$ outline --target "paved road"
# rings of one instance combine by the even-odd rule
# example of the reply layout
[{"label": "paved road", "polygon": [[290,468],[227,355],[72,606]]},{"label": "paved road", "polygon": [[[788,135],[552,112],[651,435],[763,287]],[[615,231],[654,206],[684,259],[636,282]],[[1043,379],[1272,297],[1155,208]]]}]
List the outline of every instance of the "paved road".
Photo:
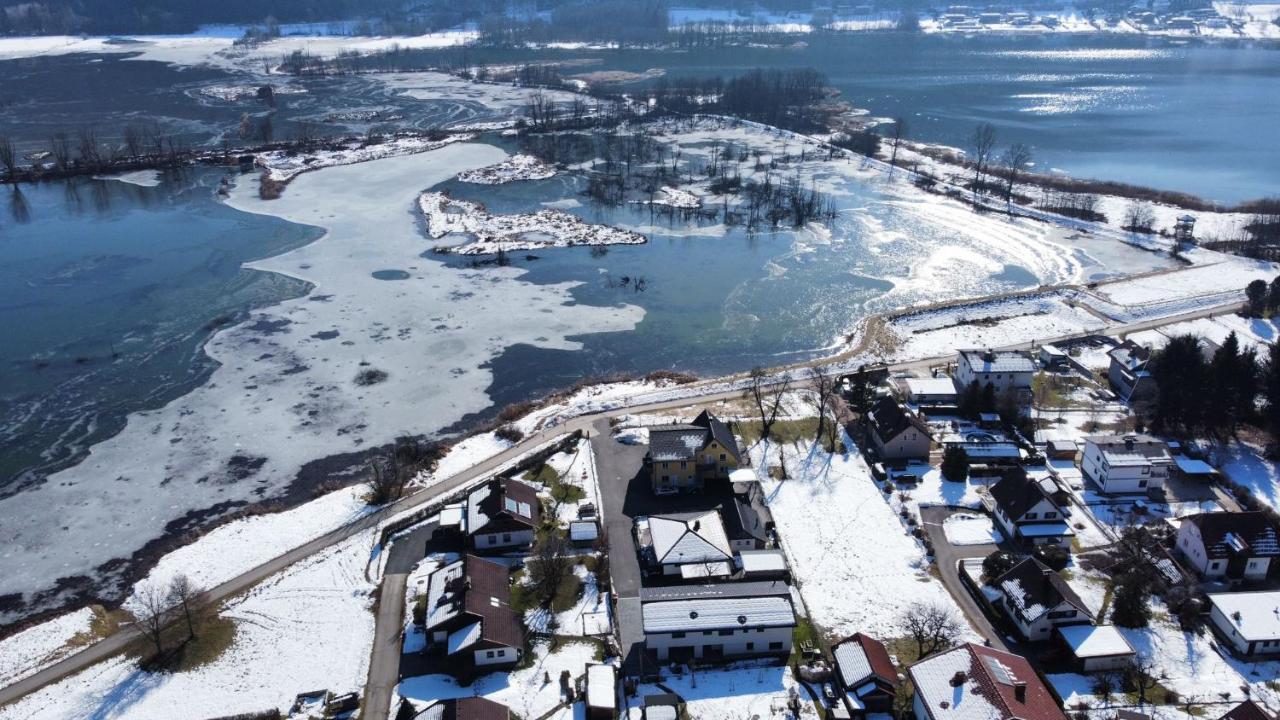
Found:
[{"label": "paved road", "polygon": [[964,613],[969,622],[977,632],[998,649],[1009,651],[1006,639],[998,632],[960,578],[958,564],[963,559],[985,557],[999,548],[994,544],[955,546],[947,540],[942,525],[946,518],[957,512],[975,512],[947,507],[926,507],[921,509],[921,522],[933,545],[935,560],[942,582]]},{"label": "paved road", "polygon": [[394,690],[399,681],[402,649],[402,636],[407,578],[417,563],[425,557],[427,543],[438,526],[434,521],[416,527],[412,532],[395,540],[385,549],[388,555],[380,590],[375,622],[374,638],[361,713],[362,717],[381,719],[389,717]]},{"label": "paved road", "polygon": [[[695,385],[690,394],[677,399],[633,404],[574,418],[556,427],[540,430],[514,446],[430,488],[422,490],[311,541],[247,571],[207,591],[203,599],[210,603],[220,602],[247,589],[298,561],[343,541],[396,515],[430,503],[474,481],[488,477],[502,466],[562,435],[586,429],[597,421],[625,414],[678,408],[692,404],[734,399],[741,395],[741,389],[725,389],[724,380],[719,380],[717,385],[698,394]],[[120,652],[141,633],[136,627],[126,627],[115,634],[90,646],[27,678],[0,689],[0,707],[42,687],[88,667]],[[1100,331],[1111,334],[1125,334],[1235,311],[1240,303],[1232,302],[1160,319],[1114,324]],[[813,366],[838,366],[856,353],[846,352],[831,358],[815,360],[778,369],[774,375],[778,383],[783,376],[799,379],[805,368]],[[952,359],[953,353],[891,365],[891,371],[919,371]],[[1021,343],[1000,349],[1029,349],[1034,343]],[[1036,339],[1043,344],[1067,337],[1045,337]]]}]

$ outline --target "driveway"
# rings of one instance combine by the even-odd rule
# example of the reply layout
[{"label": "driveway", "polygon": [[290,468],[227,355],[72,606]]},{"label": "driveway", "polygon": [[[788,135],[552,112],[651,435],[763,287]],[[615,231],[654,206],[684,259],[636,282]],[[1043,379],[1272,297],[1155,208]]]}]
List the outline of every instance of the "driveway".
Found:
[{"label": "driveway", "polygon": [[956,546],[949,542],[943,529],[943,523],[947,517],[960,512],[975,513],[970,509],[936,506],[921,508],[921,522],[933,545],[935,559],[941,580],[958,605],[973,628],[995,648],[1010,651],[1007,640],[993,625],[960,576],[958,565],[961,560],[972,558],[983,558],[1000,548],[995,544],[967,545]]}]

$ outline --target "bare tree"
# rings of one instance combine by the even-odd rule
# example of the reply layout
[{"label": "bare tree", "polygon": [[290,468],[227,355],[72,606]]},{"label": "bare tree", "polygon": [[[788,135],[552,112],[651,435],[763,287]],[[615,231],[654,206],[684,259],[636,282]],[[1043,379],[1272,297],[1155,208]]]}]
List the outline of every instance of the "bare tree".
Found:
[{"label": "bare tree", "polygon": [[908,130],[907,121],[902,116],[894,118],[894,129],[892,137],[892,146],[890,164],[890,176],[891,178],[896,166],[896,159],[900,145],[906,137]]},{"label": "bare tree", "polygon": [[749,372],[749,384],[745,394],[755,405],[761,421],[761,439],[767,440],[781,410],[784,394],[789,388],[790,379],[784,376],[778,387],[771,391],[767,387],[769,374],[761,367],[757,366]]},{"label": "bare tree", "polygon": [[976,126],[969,139],[969,145],[972,152],[972,160],[974,164],[974,183],[973,190],[975,203],[988,165],[991,161],[996,141],[996,131],[993,124],[985,122]]},{"label": "bare tree", "polygon": [[131,123],[125,126],[123,130],[123,134],[124,148],[127,155],[131,158],[136,158],[141,155],[144,140],[143,135],[143,131],[136,125]]},{"label": "bare tree", "polygon": [[58,131],[53,134],[50,139],[50,152],[54,159],[57,170],[65,170],[70,162],[70,142],[66,133],[62,131]]},{"label": "bare tree", "polygon": [[573,559],[569,551],[569,545],[563,533],[554,530],[545,533],[535,546],[529,564],[530,577],[533,581],[537,595],[545,608],[550,606],[565,579],[573,572]]},{"label": "bare tree", "polygon": [[96,131],[92,128],[85,127],[80,129],[77,135],[77,149],[79,158],[82,163],[91,166],[95,166],[99,164],[101,159],[98,141]]},{"label": "bare tree", "polygon": [[936,603],[914,602],[900,614],[899,627],[915,643],[918,657],[924,657],[953,646],[962,632],[961,624],[952,611],[944,605]]},{"label": "bare tree", "polygon": [[1149,204],[1133,199],[1126,208],[1123,228],[1131,232],[1142,233],[1152,233],[1156,220],[1154,212]]},{"label": "bare tree", "polygon": [[5,135],[0,135],[0,164],[7,172],[10,178],[16,178],[17,167],[15,151],[12,141]]},{"label": "bare tree", "polygon": [[[821,441],[827,428],[827,413],[832,409],[838,386],[838,379],[822,366],[811,366],[807,372],[809,388],[812,392],[811,401],[817,413],[818,419],[815,441]],[[836,422],[833,418],[832,422]]]},{"label": "bare tree", "polygon": [[168,602],[173,605],[180,606],[183,612],[188,630],[188,636],[191,640],[195,638],[193,615],[196,610],[200,589],[184,574],[178,574],[171,580],[168,590]]},{"label": "bare tree", "polygon": [[1003,160],[1007,170],[1005,189],[1005,199],[1007,205],[1011,204],[1014,187],[1021,172],[1028,167],[1032,160],[1032,152],[1030,147],[1020,142],[1015,142],[1006,150]]},{"label": "bare tree", "polygon": [[152,583],[146,583],[137,588],[135,594],[141,607],[141,611],[138,620],[144,632],[155,646],[156,654],[160,655],[164,651],[162,634],[165,623],[165,617],[167,594],[165,590],[159,586]]},{"label": "bare tree", "polygon": [[384,456],[375,458],[369,462],[369,477],[366,483],[368,490],[366,494],[366,500],[369,504],[376,505],[386,504],[402,497],[407,478],[403,467],[395,453],[390,453]]},{"label": "bare tree", "polygon": [[1148,693],[1159,686],[1159,678],[1152,662],[1145,658],[1138,658],[1130,667],[1127,674],[1128,682],[1137,694],[1139,706],[1143,706],[1151,702]]}]

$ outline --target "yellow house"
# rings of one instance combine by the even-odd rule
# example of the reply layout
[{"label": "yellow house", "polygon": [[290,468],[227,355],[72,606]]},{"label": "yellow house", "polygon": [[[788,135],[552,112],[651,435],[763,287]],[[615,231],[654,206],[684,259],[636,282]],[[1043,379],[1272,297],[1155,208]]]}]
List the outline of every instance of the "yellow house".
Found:
[{"label": "yellow house", "polygon": [[741,462],[741,454],[733,434],[725,424],[707,411],[703,411],[691,424],[681,424],[649,428],[650,447],[647,459],[650,463],[652,486],[656,494],[700,491],[707,481],[727,480],[730,473],[738,468]]}]

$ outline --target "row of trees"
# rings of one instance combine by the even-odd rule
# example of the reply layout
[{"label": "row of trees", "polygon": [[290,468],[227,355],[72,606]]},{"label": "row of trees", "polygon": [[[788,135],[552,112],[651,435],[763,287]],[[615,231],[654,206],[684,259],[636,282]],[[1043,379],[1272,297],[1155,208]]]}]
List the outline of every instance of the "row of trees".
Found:
[{"label": "row of trees", "polygon": [[[157,123],[145,122],[125,125],[118,139],[104,140],[93,127],[82,127],[73,134],[60,130],[51,135],[44,151],[58,173],[73,170],[96,171],[126,161],[161,163],[177,162],[188,150],[180,138],[164,134]],[[10,179],[17,179],[23,173],[22,160],[12,139],[0,134],[0,167]]]},{"label": "row of trees", "polygon": [[[1261,363],[1254,348],[1243,348],[1233,331],[1208,358],[1199,338],[1193,335],[1183,335],[1172,338],[1166,346],[1154,354],[1149,366],[1158,388],[1152,426],[1163,431],[1208,436],[1222,440],[1234,434],[1241,423],[1261,419],[1275,431],[1280,432],[1280,350],[1273,344]],[[1263,399],[1264,416],[1258,417],[1259,395]]]}]

